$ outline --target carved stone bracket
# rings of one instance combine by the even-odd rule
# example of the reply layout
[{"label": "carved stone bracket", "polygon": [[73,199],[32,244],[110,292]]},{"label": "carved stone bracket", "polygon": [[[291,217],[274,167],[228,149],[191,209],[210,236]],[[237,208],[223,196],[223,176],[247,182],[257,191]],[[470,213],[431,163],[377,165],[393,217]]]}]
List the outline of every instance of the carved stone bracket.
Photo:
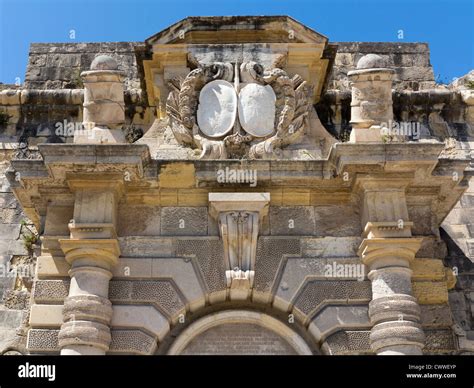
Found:
[{"label": "carved stone bracket", "polygon": [[225,276],[231,299],[246,299],[253,286],[256,251],[259,227],[264,216],[268,215],[268,206],[270,199],[270,193],[209,193],[210,214],[218,221],[220,234],[223,241],[226,267]]}]

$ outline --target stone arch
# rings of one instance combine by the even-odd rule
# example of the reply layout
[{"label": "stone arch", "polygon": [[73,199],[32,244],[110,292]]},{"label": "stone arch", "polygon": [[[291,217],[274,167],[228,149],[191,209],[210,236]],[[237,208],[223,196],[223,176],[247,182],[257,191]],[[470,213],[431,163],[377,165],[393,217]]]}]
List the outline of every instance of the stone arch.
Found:
[{"label": "stone arch", "polygon": [[[193,322],[178,335],[166,353],[171,355],[186,354],[203,354],[212,349],[213,354],[262,354],[284,354],[307,355],[313,354],[309,345],[297,332],[276,318],[266,313],[245,309],[227,309],[205,315]],[[215,341],[216,335],[221,338],[226,334],[226,341]]]}]

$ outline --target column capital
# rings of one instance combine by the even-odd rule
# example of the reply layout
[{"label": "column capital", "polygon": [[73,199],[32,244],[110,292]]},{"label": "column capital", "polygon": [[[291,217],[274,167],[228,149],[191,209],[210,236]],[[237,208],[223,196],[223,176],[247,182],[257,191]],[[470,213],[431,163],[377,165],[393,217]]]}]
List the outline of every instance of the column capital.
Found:
[{"label": "column capital", "polygon": [[363,263],[368,266],[371,270],[380,268],[397,266],[408,267],[410,262],[414,260],[416,252],[419,250],[422,242],[422,238],[365,238],[362,242],[358,250],[358,254],[361,258]]},{"label": "column capital", "polygon": [[120,249],[118,241],[114,239],[60,239],[59,243],[65,255],[66,261],[73,266],[86,266],[91,265],[109,269],[117,264],[120,253]]}]

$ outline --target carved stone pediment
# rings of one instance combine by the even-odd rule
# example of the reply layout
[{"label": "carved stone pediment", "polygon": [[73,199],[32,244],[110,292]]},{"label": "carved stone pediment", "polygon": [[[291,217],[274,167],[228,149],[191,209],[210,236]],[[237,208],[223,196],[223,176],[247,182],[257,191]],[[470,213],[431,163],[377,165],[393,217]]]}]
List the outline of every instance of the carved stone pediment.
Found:
[{"label": "carved stone pediment", "polygon": [[303,79],[297,75],[291,78],[283,69],[277,67],[265,69],[256,62],[228,63],[217,62],[211,65],[202,65],[188,73],[184,79],[175,78],[170,83],[171,92],[169,94],[166,107],[171,129],[176,140],[182,145],[201,149],[200,159],[250,158],[270,158],[282,148],[298,140],[304,133],[308,126],[308,117],[311,106],[311,89]]}]

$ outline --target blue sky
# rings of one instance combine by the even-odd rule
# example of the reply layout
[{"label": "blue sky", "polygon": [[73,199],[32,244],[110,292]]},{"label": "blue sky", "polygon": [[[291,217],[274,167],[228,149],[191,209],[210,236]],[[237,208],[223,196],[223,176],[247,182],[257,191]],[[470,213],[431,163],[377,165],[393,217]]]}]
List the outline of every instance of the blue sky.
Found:
[{"label": "blue sky", "polygon": [[[385,0],[338,0],[328,1],[306,0],[164,0],[114,0],[0,0],[0,83],[14,83],[17,76],[23,82],[27,64],[29,44],[35,42],[89,42],[112,41],[141,41],[186,16],[243,15],[289,15],[328,37],[330,41],[381,41],[426,42],[430,45],[432,63],[436,77],[446,83],[474,68],[473,52],[474,24],[474,0]],[[398,30],[403,30],[404,40],[398,40]],[[75,31],[75,41],[69,38],[70,29]]]}]

